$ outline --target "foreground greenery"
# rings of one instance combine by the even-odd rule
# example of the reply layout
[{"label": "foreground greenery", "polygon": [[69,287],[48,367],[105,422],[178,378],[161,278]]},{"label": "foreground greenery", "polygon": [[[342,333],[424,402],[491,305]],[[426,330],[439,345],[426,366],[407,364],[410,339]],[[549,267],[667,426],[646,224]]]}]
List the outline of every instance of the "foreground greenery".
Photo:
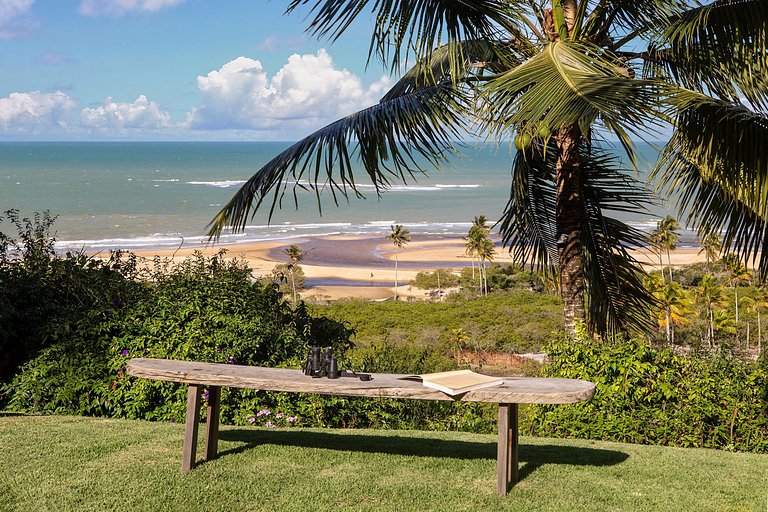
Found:
[{"label": "foreground greenery", "polygon": [[51,417],[0,415],[0,444],[7,464],[0,465],[0,511],[178,511],[228,510],[265,511],[348,510],[393,511],[414,510],[475,511],[479,510],[552,511],[764,510],[767,494],[768,456],[583,441],[521,438],[521,481],[506,498],[495,495],[496,436],[461,433],[223,427],[221,434],[219,459],[201,465],[188,475],[179,471],[183,425],[165,423],[55,416]]},{"label": "foreground greenery", "polygon": [[[0,406],[21,412],[80,415],[182,422],[185,416],[186,386],[130,377],[124,370],[130,357],[150,357],[300,368],[311,343],[335,347],[343,368],[371,372],[426,373],[457,368],[462,355],[496,349],[525,349],[516,339],[545,343],[553,363],[542,368],[534,363],[512,371],[532,375],[586,379],[597,384],[597,395],[589,402],[566,407],[526,406],[521,409],[521,431],[545,435],[768,453],[768,370],[766,358],[742,360],[721,343],[719,350],[701,350],[682,356],[667,348],[655,348],[643,339],[603,341],[582,336],[574,342],[551,335],[546,322],[557,323],[556,297],[520,290],[470,299],[455,297],[440,303],[386,303],[346,302],[310,310],[302,303],[291,305],[272,282],[253,281],[250,270],[240,261],[196,256],[175,264],[162,261],[142,262],[131,256],[115,255],[106,262],[77,255],[55,256],[45,230],[48,221],[43,217],[36,222],[20,220],[20,242],[5,239],[17,255],[0,257],[0,348],[22,364],[0,391]],[[331,397],[225,388],[222,395],[222,423],[246,426],[285,426],[447,430],[486,433],[494,432],[496,411],[493,404]],[[357,329],[356,346],[352,344],[353,329]]]}]

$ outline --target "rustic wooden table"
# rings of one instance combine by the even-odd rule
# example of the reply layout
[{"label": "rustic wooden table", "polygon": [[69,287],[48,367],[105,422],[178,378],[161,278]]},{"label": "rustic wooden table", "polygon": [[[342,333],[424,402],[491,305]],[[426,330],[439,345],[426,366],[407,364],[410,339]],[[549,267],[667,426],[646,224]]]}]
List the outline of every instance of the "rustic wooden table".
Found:
[{"label": "rustic wooden table", "polygon": [[373,373],[370,381],[348,378],[333,379],[309,377],[296,370],[160,359],[136,358],[128,361],[127,370],[130,375],[143,378],[183,383],[189,384],[185,432],[182,456],[182,471],[187,472],[195,467],[197,436],[203,386],[209,389],[204,460],[211,460],[217,456],[220,397],[220,388],[225,386],[273,391],[294,392],[349,396],[435,400],[453,400],[498,403],[497,491],[504,496],[518,478],[518,404],[525,403],[547,404],[570,404],[587,400],[594,395],[595,385],[587,381],[570,379],[506,377],[503,385],[468,392],[456,397],[423,386],[420,382],[399,379],[402,375]]}]

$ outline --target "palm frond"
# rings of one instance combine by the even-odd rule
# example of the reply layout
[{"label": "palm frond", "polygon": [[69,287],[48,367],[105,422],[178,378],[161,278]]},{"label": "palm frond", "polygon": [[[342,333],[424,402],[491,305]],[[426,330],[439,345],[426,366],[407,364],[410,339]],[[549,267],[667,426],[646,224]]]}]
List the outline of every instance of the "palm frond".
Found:
[{"label": "palm frond", "polygon": [[591,126],[598,119],[624,142],[631,147],[630,134],[643,134],[656,123],[664,93],[657,83],[630,78],[618,61],[593,44],[558,41],[551,44],[533,58],[488,82],[483,94],[489,114],[483,125],[493,136],[500,137],[513,130],[536,134],[543,126],[554,133],[563,125],[579,125],[583,134],[590,134]]},{"label": "palm frond", "polygon": [[[524,151],[517,152],[513,161],[510,197],[506,207],[498,223],[503,245],[508,248],[514,260],[523,265],[529,264],[551,271],[557,264],[556,232],[555,219],[555,188],[552,162],[547,161],[542,141],[538,141]],[[554,154],[554,148],[550,148],[548,154]]]},{"label": "palm frond", "polygon": [[[458,72],[458,79],[463,79],[474,67],[485,66],[492,71],[509,65],[510,59],[519,64],[520,60],[509,50],[490,41],[480,40],[458,42],[435,49],[429,57],[421,60],[412,68],[407,71],[380,101],[385,102],[400,96],[434,84],[455,81],[452,75]],[[454,68],[456,59],[459,59],[459,69]]]},{"label": "palm frond", "polygon": [[689,93],[680,94],[681,108],[677,121],[677,129],[667,145],[652,175],[660,191],[668,193],[674,200],[679,211],[687,217],[687,223],[704,234],[722,232],[724,247],[744,261],[751,259],[753,263],[760,257],[758,268],[763,276],[768,275],[768,239],[766,231],[768,216],[768,157],[764,150],[768,135],[768,117],[740,106]]},{"label": "palm frond", "polygon": [[742,96],[754,106],[764,108],[768,103],[768,52],[768,0],[720,0],[707,5],[687,10],[672,17],[653,43],[646,62],[645,75],[673,80],[684,87],[736,102],[741,100]]},{"label": "palm frond", "polygon": [[584,265],[587,278],[588,320],[591,329],[599,333],[626,331],[646,331],[651,326],[647,313],[655,304],[653,296],[648,292],[643,283],[644,272],[630,251],[648,245],[647,234],[621,221],[606,215],[607,211],[643,213],[653,201],[649,191],[632,177],[630,170],[618,170],[616,158],[598,150],[594,151],[582,156],[584,207],[582,211],[582,242],[584,249]]},{"label": "palm frond", "polygon": [[[631,176],[631,171],[620,169],[616,158],[596,148],[590,149],[585,144],[580,148],[581,168],[583,173],[581,222],[588,309],[588,322],[595,331],[600,333],[647,328],[649,307],[655,302],[643,285],[643,272],[630,251],[647,245],[648,239],[645,233],[607,215],[608,212],[636,213],[646,211],[653,200],[646,188]],[[513,165],[510,199],[499,223],[503,244],[508,247],[515,261],[524,265],[529,263],[549,269],[558,264],[556,240],[554,171],[557,150],[552,144],[545,152],[542,141],[537,142],[516,156]]]},{"label": "palm frond", "polygon": [[291,12],[301,6],[312,4],[311,11],[314,15],[307,31],[319,37],[328,37],[334,41],[365,11],[369,10],[375,19],[369,54],[369,61],[375,55],[396,72],[412,51],[417,60],[428,58],[434,48],[464,40],[492,39],[500,26],[516,27],[519,23],[517,13],[525,8],[525,2],[496,0],[425,0],[406,2],[389,0],[292,0],[286,11]]},{"label": "palm frond", "polygon": [[467,107],[465,94],[448,83],[435,85],[401,95],[341,119],[319,130],[289,147],[264,166],[244,184],[212,221],[209,227],[209,237],[217,239],[226,226],[236,232],[244,229],[247,221],[265,202],[269,204],[269,217],[281,205],[290,187],[294,205],[298,207],[297,190],[308,189],[314,191],[318,207],[321,208],[320,196],[323,191],[330,192],[336,204],[340,196],[346,198],[351,194],[362,197],[356,183],[354,160],[358,161],[378,193],[387,188],[393,179],[405,182],[417,172],[425,172],[416,158],[421,157],[434,166],[444,159],[446,150],[455,150],[452,141],[458,139],[464,127],[464,113]]}]

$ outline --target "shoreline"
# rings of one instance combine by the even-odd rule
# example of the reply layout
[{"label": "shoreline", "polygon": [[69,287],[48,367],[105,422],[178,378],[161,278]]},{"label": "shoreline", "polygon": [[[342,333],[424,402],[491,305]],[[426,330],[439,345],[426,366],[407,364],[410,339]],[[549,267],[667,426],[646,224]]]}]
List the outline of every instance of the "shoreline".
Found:
[{"label": "shoreline", "polygon": [[[386,300],[394,295],[395,267],[395,247],[382,236],[327,235],[314,237],[306,236],[283,240],[248,242],[233,244],[201,245],[169,249],[145,249],[127,251],[148,259],[156,257],[179,261],[199,251],[205,256],[213,256],[223,249],[227,251],[225,257],[241,259],[247,262],[256,276],[269,275],[276,265],[289,262],[284,250],[293,244],[301,245],[306,257],[300,264],[309,284],[319,283],[306,289],[300,294],[306,299],[313,297],[323,300],[337,300],[343,298],[358,298],[370,300]],[[402,297],[426,298],[428,292],[412,288],[408,284],[419,271],[433,271],[438,268],[449,268],[456,270],[471,266],[472,261],[464,252],[465,241],[459,235],[420,235],[398,252],[398,295]],[[671,252],[670,259],[673,267],[706,261],[699,248],[684,247]],[[658,268],[658,256],[647,249],[635,251],[634,255],[648,271]],[[512,259],[506,251],[498,251],[494,262],[505,264],[511,263]]]}]

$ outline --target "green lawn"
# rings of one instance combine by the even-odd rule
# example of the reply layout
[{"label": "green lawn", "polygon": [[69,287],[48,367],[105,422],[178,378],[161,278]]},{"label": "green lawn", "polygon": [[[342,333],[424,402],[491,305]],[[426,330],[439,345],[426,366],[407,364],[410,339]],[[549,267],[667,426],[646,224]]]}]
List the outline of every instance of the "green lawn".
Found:
[{"label": "green lawn", "polygon": [[296,429],[286,431],[224,426],[221,433],[220,459],[202,464],[188,475],[179,472],[183,425],[75,417],[39,417],[0,413],[0,509],[24,511],[163,511],[344,511],[348,510],[393,511],[551,510],[556,511],[765,511],[768,506],[768,456],[695,449],[681,449],[571,440],[521,438],[521,481],[506,498],[495,494],[495,436],[440,432]]}]

